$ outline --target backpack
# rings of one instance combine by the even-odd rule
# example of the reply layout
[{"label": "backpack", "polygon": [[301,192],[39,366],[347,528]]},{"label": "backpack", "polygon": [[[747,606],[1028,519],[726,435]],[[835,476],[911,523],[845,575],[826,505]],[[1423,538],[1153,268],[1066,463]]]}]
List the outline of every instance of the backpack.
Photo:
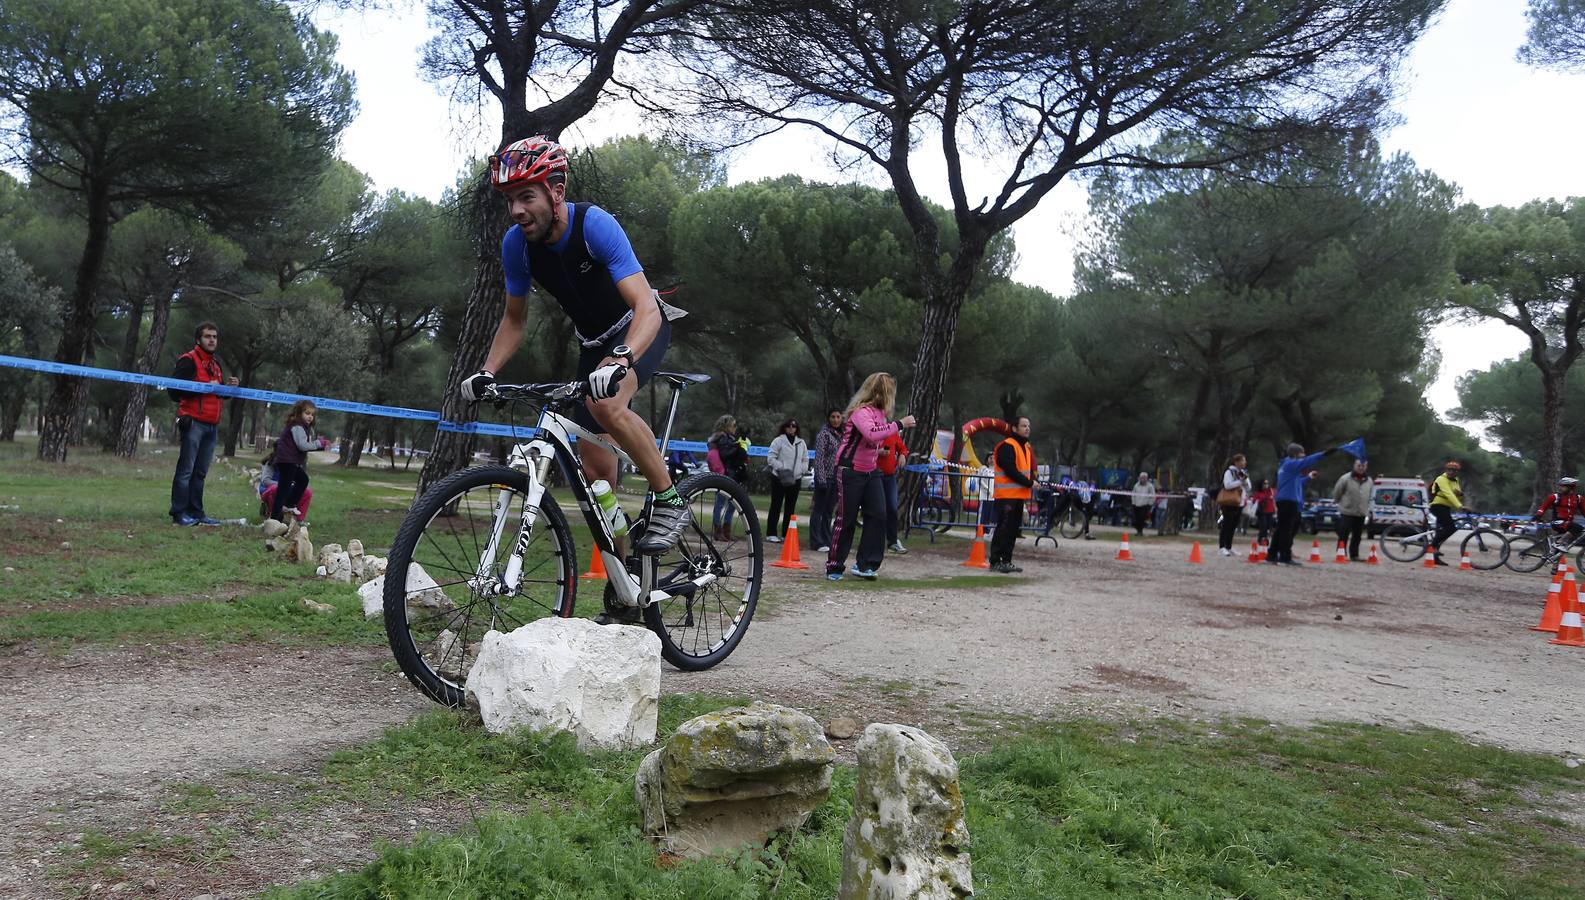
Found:
[{"label": "backpack", "polygon": [[709,448],[707,455],[707,464],[710,472],[718,474],[725,474],[725,468],[717,447],[712,443]]}]

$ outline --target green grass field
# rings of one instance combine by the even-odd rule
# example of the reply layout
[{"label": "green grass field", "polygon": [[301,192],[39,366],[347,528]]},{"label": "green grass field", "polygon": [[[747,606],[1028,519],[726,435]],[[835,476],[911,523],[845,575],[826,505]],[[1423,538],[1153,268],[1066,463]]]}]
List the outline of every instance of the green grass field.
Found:
[{"label": "green grass field", "polygon": [[[1563,898],[1585,897],[1585,843],[1578,807],[1585,799],[1585,768],[1567,770],[1559,760],[1477,745],[1451,733],[1342,724],[1297,729],[1246,720],[1207,725],[1161,720],[1131,723],[1084,721],[1019,723],[1020,737],[987,732],[980,743],[993,749],[961,757],[977,892],[980,897]],[[582,754],[564,737],[492,736],[437,711],[390,730],[374,742],[330,756],[297,793],[299,802],[333,804],[378,797],[480,809],[478,819],[380,848],[377,860],[358,871],[275,891],[277,897],[488,897],[829,898],[835,894],[855,772],[840,768],[831,796],[801,833],[731,859],[660,867],[641,835],[631,776],[643,752]],[[66,647],[78,642],[207,640],[270,645],[380,645],[380,624],[364,620],[348,587],[313,578],[312,569],[265,554],[257,530],[238,527],[183,529],[168,525],[165,513],[172,453],[127,462],[80,451],[66,468],[35,463],[29,446],[0,446],[0,563],[0,645]],[[411,494],[414,472],[313,467],[315,543],[361,538],[371,553],[384,554]],[[237,835],[139,841],[87,834],[72,879],[86,878],[141,854],[202,856],[230,851]],[[257,517],[249,484],[217,459],[208,487],[212,515]],[[732,701],[669,695],[662,704],[662,735],[685,718]],[[181,801],[216,809],[238,801],[211,784],[184,784]],[[883,587],[988,586],[1003,579],[976,574],[948,579],[893,579]],[[334,604],[339,615],[318,615],[301,608],[302,596]],[[852,580],[819,589],[859,590],[876,586]]]}]

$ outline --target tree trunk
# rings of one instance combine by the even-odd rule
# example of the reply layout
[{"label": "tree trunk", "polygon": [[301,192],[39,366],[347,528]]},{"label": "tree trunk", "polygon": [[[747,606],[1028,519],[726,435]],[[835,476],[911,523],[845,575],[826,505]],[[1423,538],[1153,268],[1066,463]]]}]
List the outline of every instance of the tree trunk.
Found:
[{"label": "tree trunk", "polygon": [[[1211,376],[1201,376],[1188,414],[1180,426],[1177,456],[1174,471],[1175,475],[1186,480],[1193,459],[1194,441],[1200,418],[1204,415],[1212,386]],[[1177,534],[1180,530],[1178,526],[1190,501],[1188,496],[1170,498],[1158,534]],[[1187,482],[1180,487],[1188,487]]]},{"label": "tree trunk", "polygon": [[[137,359],[143,312],[147,297],[138,296],[130,301],[127,326],[125,330],[118,366],[121,371],[132,371]],[[132,394],[142,393],[146,401],[146,387],[133,385],[130,391],[126,403],[109,414],[107,425],[102,437],[102,445],[105,450],[120,455],[120,437],[126,417],[133,403]]]},{"label": "tree trunk", "polygon": [[1563,425],[1565,406],[1564,382],[1567,372],[1557,367],[1542,370],[1543,414],[1540,454],[1537,461],[1538,493],[1543,493],[1550,489],[1562,472]]},{"label": "tree trunk", "polygon": [[[146,410],[148,387],[135,384],[121,416],[115,439],[114,450],[115,455],[127,458],[135,458]],[[150,330],[141,355],[131,364],[139,374],[149,374],[162,353],[168,330],[171,296],[167,293],[161,293],[154,296]]]},{"label": "tree trunk", "polygon": [[[504,309],[505,298],[500,260],[500,244],[508,224],[504,206],[494,190],[481,182],[475,186],[477,208],[475,230],[478,235],[476,272],[459,335],[456,354],[448,371],[440,412],[443,421],[460,422],[471,418],[471,406],[461,398],[458,390],[462,380],[478,371],[487,356],[489,346]],[[473,435],[437,430],[430,453],[421,472],[416,494],[421,496],[432,484],[469,464],[474,444]]]},{"label": "tree trunk", "polygon": [[28,391],[24,388],[12,394],[0,394],[0,442],[14,442],[21,416],[27,400]]},{"label": "tree trunk", "polygon": [[367,438],[368,428],[365,418],[361,416],[352,416],[348,424],[348,431],[342,442],[342,452],[336,464],[346,468],[355,468],[359,466]]},{"label": "tree trunk", "polygon": [[[77,269],[73,293],[55,358],[60,363],[82,365],[90,350],[95,329],[97,284],[103,267],[110,229],[110,206],[108,186],[100,179],[91,177],[87,211],[87,233],[82,255]],[[53,387],[42,411],[37,458],[51,462],[65,462],[76,414],[84,400],[86,386],[81,377],[61,375],[53,378]]]}]

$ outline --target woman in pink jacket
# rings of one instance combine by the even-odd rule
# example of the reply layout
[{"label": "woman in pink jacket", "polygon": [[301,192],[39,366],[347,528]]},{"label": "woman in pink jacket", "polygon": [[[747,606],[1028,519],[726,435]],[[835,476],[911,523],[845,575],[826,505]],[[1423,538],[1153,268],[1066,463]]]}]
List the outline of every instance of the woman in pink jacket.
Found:
[{"label": "woman in pink jacket", "polygon": [[877,463],[877,452],[883,442],[901,428],[912,428],[915,423],[913,415],[905,416],[898,422],[888,421],[894,407],[896,382],[889,374],[881,372],[867,377],[847,408],[846,422],[836,456],[837,514],[826,568],[828,580],[841,580],[860,511],[864,517],[865,525],[852,574],[862,578],[875,579],[886,548],[886,499]]}]

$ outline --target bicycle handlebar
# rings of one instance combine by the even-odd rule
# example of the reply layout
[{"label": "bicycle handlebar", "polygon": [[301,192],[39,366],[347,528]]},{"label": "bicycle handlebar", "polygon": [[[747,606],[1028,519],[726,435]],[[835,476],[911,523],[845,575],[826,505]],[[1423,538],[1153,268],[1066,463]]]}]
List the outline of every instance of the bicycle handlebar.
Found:
[{"label": "bicycle handlebar", "polygon": [[583,380],[567,382],[513,384],[495,383],[484,390],[481,399],[501,404],[517,401],[532,400],[540,400],[557,404],[570,403],[584,399],[588,390],[587,382]]}]

